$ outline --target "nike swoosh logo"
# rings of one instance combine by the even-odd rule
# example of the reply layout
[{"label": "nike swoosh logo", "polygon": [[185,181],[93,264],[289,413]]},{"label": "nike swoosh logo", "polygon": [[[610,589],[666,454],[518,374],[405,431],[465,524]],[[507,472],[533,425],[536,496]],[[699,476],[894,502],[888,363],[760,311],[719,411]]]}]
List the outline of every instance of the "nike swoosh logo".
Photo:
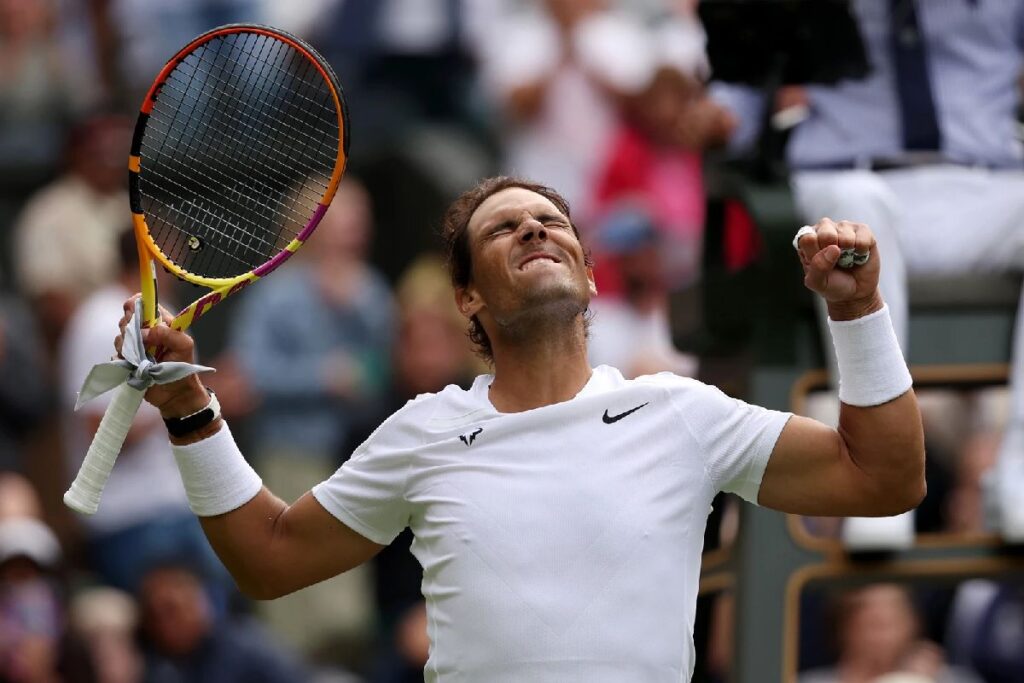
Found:
[{"label": "nike swoosh logo", "polygon": [[629,410],[614,416],[609,415],[608,410],[605,411],[602,419],[605,424],[612,424],[624,418],[646,406],[649,402],[644,403]]}]

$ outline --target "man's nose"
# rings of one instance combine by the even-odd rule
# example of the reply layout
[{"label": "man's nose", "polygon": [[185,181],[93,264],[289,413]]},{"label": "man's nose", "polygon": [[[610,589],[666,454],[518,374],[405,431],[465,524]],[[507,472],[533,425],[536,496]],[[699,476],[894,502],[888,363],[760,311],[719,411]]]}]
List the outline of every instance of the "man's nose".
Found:
[{"label": "man's nose", "polygon": [[547,239],[547,235],[546,230],[543,224],[535,219],[530,218],[520,223],[519,234],[519,238],[521,242],[529,242],[535,238],[542,241]]}]

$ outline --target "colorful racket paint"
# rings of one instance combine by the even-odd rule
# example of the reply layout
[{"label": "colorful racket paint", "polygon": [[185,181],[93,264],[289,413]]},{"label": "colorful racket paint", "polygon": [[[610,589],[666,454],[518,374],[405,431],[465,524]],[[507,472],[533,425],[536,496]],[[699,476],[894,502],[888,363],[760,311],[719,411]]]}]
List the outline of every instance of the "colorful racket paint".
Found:
[{"label": "colorful racket paint", "polygon": [[[343,93],[329,64],[306,43],[284,32],[265,26],[236,24],[216,28],[195,38],[166,64],[147,93],[137,121],[128,165],[131,212],[139,253],[143,310],[146,326],[158,323],[155,266],[162,266],[180,279],[212,290],[179,312],[171,326],[184,330],[219,302],[275,270],[310,237],[332,200],[346,165],[349,142],[348,113]],[[87,514],[95,513],[106,482],[144,393],[123,384],[107,410],[77,476],[63,500],[69,507]]]}]

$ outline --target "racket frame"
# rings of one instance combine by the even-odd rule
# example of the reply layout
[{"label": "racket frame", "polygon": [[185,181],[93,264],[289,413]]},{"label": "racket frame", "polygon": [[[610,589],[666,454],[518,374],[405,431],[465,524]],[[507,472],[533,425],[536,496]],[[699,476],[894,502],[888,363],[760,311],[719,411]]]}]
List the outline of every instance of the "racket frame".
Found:
[{"label": "racket frame", "polygon": [[[232,295],[273,271],[299,249],[316,228],[333,198],[346,167],[349,147],[349,118],[347,104],[333,70],[320,55],[302,40],[281,30],[258,24],[239,23],[218,27],[198,36],[175,54],[162,68],[145,96],[134,131],[129,160],[129,197],[134,229],[139,248],[143,311],[147,326],[158,323],[155,282],[149,272],[152,260],[180,279],[212,290],[180,311],[170,326],[183,331],[226,297]],[[263,35],[286,43],[301,53],[314,65],[329,88],[338,118],[338,162],[316,209],[304,227],[288,245],[269,260],[251,271],[229,278],[208,278],[183,269],[168,258],[151,237],[142,207],[140,181],[142,170],[141,148],[149,118],[161,88],[175,68],[200,46],[222,36],[243,32]]]},{"label": "racket frame", "polygon": [[[349,142],[349,118],[346,100],[332,69],[315,50],[296,37],[277,29],[257,24],[232,24],[213,29],[197,37],[176,53],[161,70],[146,95],[136,122],[129,159],[129,200],[138,251],[143,323],[147,328],[159,322],[155,267],[161,266],[180,279],[212,290],[178,313],[171,324],[174,329],[184,330],[216,304],[273,271],[301,247],[319,223],[333,198],[347,165]],[[207,278],[185,270],[172,262],[151,237],[142,206],[140,179],[142,168],[141,147],[149,118],[162,86],[177,66],[201,45],[222,36],[237,33],[257,33],[287,43],[313,63],[328,86],[335,104],[338,121],[338,152],[337,161],[324,193],[306,224],[284,249],[253,270],[231,278]],[[64,503],[83,514],[95,514],[104,487],[129,430],[135,413],[142,400],[143,392],[124,385],[119,387],[99,426],[76,478],[64,496]]]}]

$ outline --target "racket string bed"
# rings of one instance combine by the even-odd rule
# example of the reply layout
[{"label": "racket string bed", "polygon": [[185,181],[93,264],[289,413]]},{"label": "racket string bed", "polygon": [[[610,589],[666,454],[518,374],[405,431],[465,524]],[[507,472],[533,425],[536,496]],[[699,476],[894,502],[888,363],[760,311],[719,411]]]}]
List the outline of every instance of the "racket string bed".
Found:
[{"label": "racket string bed", "polygon": [[[301,98],[306,100],[308,104],[313,105],[325,112],[324,121],[336,122],[336,112],[330,104],[325,104],[312,98],[302,96],[297,87],[292,92]],[[294,50],[277,41],[263,41],[265,45],[273,42],[277,48],[288,50],[290,64],[297,55],[306,68],[306,73],[313,74],[317,73],[315,68],[309,60],[304,59]],[[293,73],[273,63],[262,64],[276,69],[284,79],[293,80]],[[322,81],[315,79],[299,79],[298,86],[320,85]],[[211,66],[218,66],[213,62],[205,61],[204,54],[192,54],[200,64],[205,63]],[[228,56],[223,59],[234,66],[244,68],[244,65]],[[259,58],[259,56],[240,47],[240,51],[246,56]],[[222,82],[222,84],[239,90],[229,82]],[[261,87],[261,91],[266,94],[270,91]],[[255,73],[254,69],[249,69],[249,73]],[[286,112],[281,112],[287,116],[291,116]],[[221,56],[219,52],[214,56]],[[280,84],[279,80],[274,84]],[[321,87],[316,90],[323,90]]]},{"label": "racket string bed", "polygon": [[[266,222],[273,220],[273,225],[283,231],[287,226],[289,216],[293,221],[296,216],[294,207],[287,203],[280,201],[275,195],[279,190],[269,185],[272,180],[268,178],[266,183],[262,183],[260,188],[264,192],[256,194],[249,193],[248,200],[260,208],[259,217]],[[230,205],[236,202],[244,194],[241,187],[235,186],[227,186],[227,196],[209,196],[205,198],[216,203]],[[209,174],[202,174],[215,183],[218,179],[209,175],[218,174],[216,169],[211,168]],[[308,192],[304,185],[297,194],[299,199]],[[275,245],[279,248],[285,244],[279,242]],[[186,189],[178,182],[179,189]],[[233,212],[241,219],[245,217]],[[308,211],[310,207],[304,206],[304,210]]]},{"label": "racket string bed", "polygon": [[[312,105],[319,109],[321,109],[328,115],[321,119],[325,122],[335,122],[333,109],[322,102],[302,95],[298,88],[290,92],[298,98],[306,101],[307,105]],[[293,119],[297,123],[305,127],[308,121],[295,116],[288,111],[277,107],[271,107],[284,117]],[[223,65],[218,65],[214,62],[206,61],[202,55],[197,55],[196,57],[198,64],[208,64],[211,68],[218,67],[223,71]],[[231,88],[238,93],[245,94],[245,91],[228,82],[220,82],[221,87]],[[256,89],[260,94],[274,96],[278,94],[264,87],[257,85]],[[302,60],[303,65],[306,69],[306,73],[315,73],[315,67],[306,60]],[[302,131],[297,131],[302,135],[306,137],[311,141],[323,142],[312,135]],[[290,61],[293,61],[297,55],[296,51],[290,50],[288,54]],[[195,66],[196,72],[206,75],[212,75],[212,72],[205,72],[196,65]],[[224,60],[234,65],[240,64],[226,56]],[[328,163],[333,162],[334,159],[328,155],[324,157]],[[299,85],[312,85],[308,81],[300,80]],[[263,105],[269,104],[269,98],[263,98]],[[249,75],[256,75],[255,70],[249,70]],[[236,96],[235,101],[240,101],[240,97]]]},{"label": "racket string bed", "polygon": [[[218,217],[209,209],[198,205],[193,201],[181,195],[176,194],[164,187],[163,191],[181,202],[182,206],[194,207],[201,213],[195,214],[185,211],[181,208],[165,204],[160,205],[167,211],[174,212],[183,218],[182,223],[193,225],[198,219],[200,225],[209,229],[229,243],[234,243],[240,246],[246,246],[239,239],[226,232],[219,230],[212,224],[202,220],[202,212],[216,218]],[[224,255],[233,258],[246,267],[242,270],[250,270],[266,260],[267,256],[263,251],[257,254],[258,258],[251,261],[244,260],[235,254],[227,251],[220,251]],[[165,225],[171,226],[175,233],[185,237],[194,234],[174,225],[168,221]],[[267,247],[266,252],[273,253],[275,245],[262,239],[256,238]],[[161,249],[176,262],[183,260],[176,257],[175,250]],[[236,213],[235,216],[243,222],[247,222],[244,216]],[[210,249],[217,249],[217,245],[210,245]],[[167,178],[168,182],[176,184],[173,180]],[[181,186],[187,193],[187,188]]]},{"label": "racket string bed", "polygon": [[[240,119],[236,119],[241,126],[248,128],[252,128],[252,125],[245,122]],[[159,111],[162,102],[158,100],[155,109]],[[286,153],[286,156],[289,156],[292,161],[300,161],[298,158],[292,157]],[[318,146],[325,147],[322,141],[318,141]],[[182,137],[178,136],[180,137],[174,138],[177,141],[183,141]],[[170,135],[172,131],[168,129],[164,132],[169,135]],[[281,153],[275,150],[271,150],[275,155]],[[325,160],[332,161],[329,157],[325,156],[323,157]],[[188,93],[182,91],[177,91],[183,95]],[[255,138],[249,137],[254,141],[260,141]],[[200,137],[194,134],[190,137]],[[186,145],[190,142],[185,141]],[[267,143],[263,143],[265,147]]]},{"label": "racket string bed", "polygon": [[[177,195],[167,185],[160,187],[164,192],[180,202],[182,206],[188,205],[193,206],[198,206],[183,196],[188,193],[188,188],[177,181],[156,171],[151,171],[153,175],[164,180],[170,185],[174,185],[182,190],[182,195]],[[187,217],[191,217],[178,208],[165,203],[161,203],[155,200],[153,208],[162,208],[168,211],[173,211],[181,213]],[[241,221],[248,222],[245,216],[237,212],[226,209],[227,212],[232,214]],[[266,241],[260,240],[268,249],[273,250],[276,244]],[[265,204],[247,196],[246,201],[254,201],[260,204]],[[199,173],[211,181],[215,179],[204,173]],[[212,211],[201,207],[196,207],[208,212],[212,214]],[[181,234],[185,234],[183,230],[174,226]],[[251,268],[260,263],[249,263]],[[224,238],[228,240],[233,239],[225,234]],[[234,200],[238,201],[241,197],[237,196]],[[297,216],[299,216],[298,212],[292,211]],[[173,252],[177,250],[172,249],[169,251]],[[305,220],[300,216],[299,220]]]},{"label": "racket string bed", "polygon": [[[276,110],[280,115],[287,115],[287,111],[271,106],[272,97],[261,96],[254,116],[257,120],[261,120],[268,115],[267,108],[269,107]],[[275,244],[281,247],[285,246],[295,235],[289,235],[285,244],[281,244],[281,236],[285,226],[283,221],[277,220],[270,224],[277,226],[275,237]],[[287,63],[288,69],[282,71],[282,74],[295,76],[298,74],[291,68],[296,56],[295,50],[289,50],[287,54]],[[250,70],[247,75],[244,85],[248,86],[252,80],[257,74],[257,70]],[[278,55],[269,63],[274,66],[283,61],[279,59],[279,55],[282,48],[279,44],[275,46]],[[298,82],[302,83],[305,76],[312,67],[306,60],[305,65],[306,69],[302,79]],[[243,136],[251,142],[252,140],[251,130],[243,132]],[[266,89],[257,86],[259,95],[264,95],[268,94]],[[274,215],[268,216],[263,215],[263,211],[260,211],[261,217],[268,221],[274,219]],[[251,53],[246,53],[244,46],[245,42],[244,39],[239,47],[240,51],[251,56]],[[251,145],[247,145],[242,148],[251,152],[255,149]],[[299,160],[303,159],[306,155],[304,154],[306,145],[303,145],[303,153],[299,155]],[[262,55],[267,43],[260,47],[260,57]],[[239,139],[238,145],[247,141],[243,139]],[[295,131],[289,126],[289,133],[302,131]],[[291,160],[291,156],[286,151],[285,156]],[[298,90],[292,90],[288,94],[295,94]],[[276,79],[273,85],[279,85]],[[265,205],[257,205],[265,208],[269,208]],[[246,156],[251,159],[251,153]],[[299,230],[300,232],[302,227],[300,223]],[[288,103],[289,109],[292,105]],[[257,79],[256,83],[260,83]]]},{"label": "racket string bed", "polygon": [[[278,107],[271,106],[265,97],[260,105],[261,109],[260,113],[264,113],[268,106],[276,112],[297,122],[304,128],[309,126],[309,121],[300,119]],[[252,120],[259,119],[244,108],[245,101],[239,94],[229,99],[236,107],[236,111]],[[188,88],[191,83],[184,83],[184,88],[176,88],[169,85],[175,81],[182,82],[175,78],[169,78],[164,87],[176,92],[181,95],[183,99],[189,95]],[[296,126],[290,130],[297,135],[305,138],[323,148],[323,140],[317,138]],[[247,122],[240,118],[233,116],[228,112],[223,112],[230,118],[237,122],[240,128],[256,129],[253,123]],[[333,165],[334,159],[330,154],[332,148],[328,148],[320,156],[323,163],[327,166]],[[198,69],[192,74],[199,73],[215,78],[218,77],[211,72],[204,72]],[[323,104],[306,97],[301,97],[308,102],[314,102],[322,108],[326,109]],[[262,93],[266,93],[266,89],[258,86],[257,90]],[[240,92],[239,88],[227,84],[237,92]],[[157,100],[155,107],[160,107],[161,101]],[[332,119],[324,118],[324,122],[330,123]],[[314,68],[307,63],[307,69]],[[325,92],[321,94],[329,96],[329,93]],[[210,66],[217,66],[211,62]],[[254,73],[250,71],[250,76]]]},{"label": "racket string bed", "polygon": [[[189,195],[194,191],[155,170],[164,158],[164,149],[168,137],[158,138],[159,145],[153,145],[153,137],[147,125],[147,134],[139,148],[140,160],[148,159],[152,162],[146,165],[147,173],[143,176],[144,182],[140,183],[140,190],[150,198],[147,214],[162,214],[161,222],[151,221],[150,232],[162,251],[174,261],[184,261],[180,257],[192,234],[168,220],[171,212],[188,214],[180,209],[192,202],[172,192],[166,187],[157,188],[179,200],[180,208],[167,203],[167,211],[160,211],[159,192],[147,193],[145,185],[152,182],[154,176],[169,183],[173,182],[181,189],[182,195]],[[192,89],[197,72],[192,70],[185,81],[177,101],[172,101],[167,105],[171,110],[168,132],[173,130],[180,114],[184,114],[179,142],[184,141],[186,132],[190,135],[184,149],[193,153],[192,144],[197,138],[194,128],[190,132],[188,124],[197,120],[196,111],[202,98]],[[162,103],[168,99],[164,97],[168,81],[178,72],[175,68],[161,86],[157,100]],[[169,225],[176,226],[172,231],[175,239],[171,244],[167,244],[165,228]],[[158,115],[149,114],[152,122],[158,121],[161,111],[154,102],[154,112]],[[144,147],[155,148],[154,156],[143,155]],[[194,157],[185,153],[186,160],[194,162]],[[170,153],[176,152],[180,145],[171,148]],[[192,263],[188,268],[198,270]],[[199,165],[192,163],[193,171]],[[217,42],[219,52],[222,41]],[[207,50],[205,44],[198,49]],[[206,83],[201,81],[197,89]],[[186,112],[185,102],[190,104]]]},{"label": "racket string bed", "polygon": [[[252,126],[248,125],[245,129],[240,130],[234,141],[236,150],[240,147],[250,167],[254,166],[254,155],[260,154],[255,145],[257,141]],[[251,118],[254,122],[261,122],[267,115],[266,110],[270,100],[265,89],[259,89],[259,103]],[[242,117],[246,114],[241,102],[243,96],[239,95],[234,103],[225,100],[225,108],[233,107],[233,112],[236,116],[227,115],[245,125]],[[257,75],[257,70],[253,69],[247,71],[241,90],[244,94],[250,87]],[[259,49],[259,55],[255,57],[262,65],[267,61],[262,58],[269,44],[266,40],[262,42]],[[276,233],[273,242],[276,246],[280,240],[281,233],[284,228],[284,221],[278,220]],[[262,208],[259,212],[260,218],[264,221],[272,219],[273,215],[268,217],[262,209],[269,208],[266,204],[257,203],[256,206]],[[245,244],[251,249],[253,243],[256,239],[256,231],[250,231]],[[277,52],[270,64],[278,61],[280,53],[283,48],[281,44],[276,44],[271,49]],[[289,62],[293,60],[295,55],[294,51],[288,51]],[[198,64],[203,62],[203,55],[196,55]],[[215,124],[225,120],[219,117],[214,119]],[[229,55],[224,61],[231,61]],[[223,61],[220,69],[225,69]],[[265,143],[269,148],[274,146]],[[245,38],[240,42],[244,44]],[[301,230],[301,223],[298,228]],[[276,81],[273,85],[277,85]]]},{"label": "racket string bed", "polygon": [[[170,242],[165,234],[153,235],[171,255],[182,254],[194,232],[171,223],[172,213],[194,221],[193,207],[209,218],[200,223],[216,236],[226,239],[225,248],[206,252],[221,255],[231,261],[253,267],[252,256],[265,260],[273,250],[280,250],[306,227],[300,210],[308,213],[310,207],[295,208],[315,190],[302,183],[296,188],[279,181],[281,166],[298,166],[298,174],[327,177],[330,168],[320,160],[326,159],[324,137],[315,138],[305,131],[337,126],[337,114],[329,121],[310,111],[313,103],[320,112],[326,109],[321,100],[330,97],[330,90],[308,77],[316,70],[308,59],[300,59],[304,64],[301,74],[294,66],[297,51],[276,40],[262,40],[258,53],[244,40],[237,50],[261,61],[272,42],[271,63],[280,76],[298,81],[298,86],[284,90],[276,80],[267,86],[253,80],[262,74],[258,69],[247,69],[223,51],[224,40],[218,44],[211,59],[199,54],[193,61],[210,67],[210,71],[192,67],[188,80],[169,77],[163,87],[174,80],[179,87],[168,88],[175,96],[166,105],[157,97],[154,124],[170,117],[165,128],[153,127],[162,137],[159,146],[144,143],[143,147],[154,152],[143,154],[148,172],[164,183],[163,193],[188,206],[186,210],[168,205],[167,210],[155,212],[174,235]],[[202,177],[208,187],[223,187],[221,194],[204,193],[201,199],[215,206],[213,211],[185,198],[193,189],[154,169],[168,141],[193,161],[190,170]],[[220,88],[218,95],[229,94],[211,116],[208,103],[200,107],[198,98],[190,92],[197,73],[201,73],[200,86],[225,81],[232,65],[245,74],[241,87]],[[275,234],[273,241],[260,238],[253,229],[242,231],[247,241],[232,240],[217,226],[226,222],[228,216]],[[258,125],[270,117],[293,133],[293,145],[280,144],[280,136],[274,139],[260,135]],[[251,184],[225,183],[235,166],[230,161],[240,156]],[[173,106],[182,103],[188,107],[188,116],[181,118],[196,124],[174,136],[182,106]],[[220,160],[206,152],[216,141],[232,143],[227,152],[222,151]],[[255,113],[240,115],[251,100],[245,97],[246,89],[260,97]],[[259,211],[246,214],[232,209],[244,194],[246,203]],[[289,112],[300,105],[307,115],[300,119]],[[160,204],[159,193],[147,192],[154,204]],[[278,96],[273,99],[267,87],[277,87]],[[296,131],[289,121],[299,124],[303,128]],[[216,270],[227,270],[222,260]],[[305,94],[315,90],[316,99]]]},{"label": "racket string bed", "polygon": [[[194,134],[190,135],[190,139],[186,141],[186,145],[190,147],[192,142],[197,140],[203,142],[204,135],[198,135]],[[283,227],[280,215],[276,216],[271,216],[269,217],[265,215],[265,212],[261,212],[263,219],[266,220],[269,218],[274,218],[276,223],[279,227]],[[247,141],[251,144],[247,145],[250,151],[253,147],[252,143],[257,140],[249,134],[248,140],[243,140],[244,142]],[[255,70],[250,70],[249,74],[247,79],[251,81],[251,77]],[[273,192],[273,188],[264,187],[264,190],[269,189]],[[240,194],[238,189],[236,186],[236,194]],[[263,97],[264,104],[267,98]],[[212,129],[216,127],[209,127],[206,128]],[[281,214],[280,211],[275,213]],[[267,208],[272,210],[272,208],[268,207]],[[195,154],[195,150],[190,150],[193,151]],[[239,216],[241,218],[245,217]]]},{"label": "racket string bed", "polygon": [[[231,181],[227,170],[216,168],[218,160],[197,150],[187,156],[195,161],[200,162],[199,166],[192,167],[196,172],[212,182]],[[291,205],[279,199],[267,198],[271,201],[281,205],[282,209],[290,211],[301,220],[305,220],[306,216],[300,213]],[[273,186],[254,174],[248,179],[260,185],[263,191],[272,190]],[[145,160],[154,161],[158,159],[144,153],[141,157]],[[236,178],[233,183],[234,188],[228,191],[238,192],[239,182]],[[304,197],[311,200],[310,204],[316,203],[314,199],[305,194]],[[168,136],[177,141],[179,140],[167,133]],[[325,185],[321,183],[320,188],[325,189]],[[222,176],[220,178],[214,177],[214,174]],[[183,142],[186,146],[191,143]]]}]

